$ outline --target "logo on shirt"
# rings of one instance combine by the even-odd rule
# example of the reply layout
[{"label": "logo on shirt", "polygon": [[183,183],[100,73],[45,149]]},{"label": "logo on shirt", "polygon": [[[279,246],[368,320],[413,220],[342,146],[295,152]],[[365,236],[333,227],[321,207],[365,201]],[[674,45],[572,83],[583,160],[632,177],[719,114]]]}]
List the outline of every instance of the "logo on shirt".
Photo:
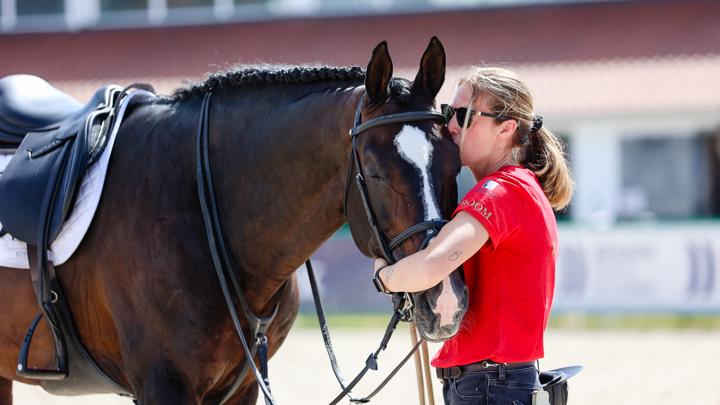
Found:
[{"label": "logo on shirt", "polygon": [[492,213],[480,202],[473,200],[464,200],[459,204],[462,206],[467,206],[473,209],[479,213],[487,220],[492,216]]}]

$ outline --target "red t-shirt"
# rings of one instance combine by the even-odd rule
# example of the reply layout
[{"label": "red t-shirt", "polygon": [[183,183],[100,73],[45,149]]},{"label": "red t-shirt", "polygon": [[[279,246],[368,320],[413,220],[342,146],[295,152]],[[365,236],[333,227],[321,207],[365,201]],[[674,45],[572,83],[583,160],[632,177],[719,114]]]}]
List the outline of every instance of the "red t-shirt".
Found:
[{"label": "red t-shirt", "polygon": [[544,356],[543,335],[547,322],[553,297],[557,246],[557,225],[552,209],[535,175],[528,169],[517,166],[506,166],[484,178],[464,197],[453,215],[461,211],[469,213],[481,223],[489,234],[489,240],[476,254],[463,264],[465,279],[469,292],[468,308],[458,334],[446,341],[431,363],[436,367],[448,367],[464,365],[487,359],[499,362],[512,362],[531,361]]}]

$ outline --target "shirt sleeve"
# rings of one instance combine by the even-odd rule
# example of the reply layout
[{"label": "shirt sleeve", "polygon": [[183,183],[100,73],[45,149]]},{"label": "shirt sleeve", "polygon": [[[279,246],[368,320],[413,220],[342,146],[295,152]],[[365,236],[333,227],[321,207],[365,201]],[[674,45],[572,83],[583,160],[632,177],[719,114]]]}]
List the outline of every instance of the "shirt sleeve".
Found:
[{"label": "shirt sleeve", "polygon": [[490,235],[491,246],[495,249],[511,234],[518,228],[521,215],[522,203],[521,197],[513,184],[496,177],[486,177],[479,182],[461,201],[452,216],[461,211],[467,212],[479,221]]}]

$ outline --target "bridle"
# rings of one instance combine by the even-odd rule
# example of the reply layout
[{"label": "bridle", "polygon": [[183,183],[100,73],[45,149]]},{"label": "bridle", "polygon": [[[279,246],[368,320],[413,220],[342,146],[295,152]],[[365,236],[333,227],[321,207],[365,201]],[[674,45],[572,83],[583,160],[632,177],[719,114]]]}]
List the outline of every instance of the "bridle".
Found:
[{"label": "bridle", "polygon": [[[223,404],[236,393],[248,372],[252,371],[267,404],[276,404],[270,391],[267,366],[268,350],[266,333],[278,310],[279,302],[287,283],[275,295],[279,297],[270,316],[260,317],[253,313],[244,296],[231,255],[224,240],[210,166],[209,145],[209,115],[211,92],[207,92],[203,99],[196,139],[196,169],[198,192],[205,227],[214,267],[233,323],[242,345],[246,361],[233,383],[222,395],[218,403]],[[370,129],[385,125],[429,120],[445,122],[445,115],[431,111],[417,111],[389,114],[361,122],[365,96],[363,92],[356,109],[353,126],[349,132],[351,139],[351,151],[348,164],[344,203],[345,212],[347,217],[347,205],[352,173],[356,172],[355,181],[359,191],[368,221],[385,259],[391,264],[395,262],[392,252],[416,234],[428,231],[421,245],[422,250],[447,221],[440,219],[433,219],[416,224],[403,231],[388,242],[378,223],[370,202],[356,145],[357,137]],[[351,390],[370,368],[377,370],[377,356],[386,346],[399,321],[412,321],[412,299],[410,293],[394,294],[393,301],[395,310],[378,349],[367,358],[365,368],[346,386],[338,370],[314,279],[310,259],[306,263],[312,282],[313,293],[326,347],[336,376],[343,390],[330,404],[336,404],[346,395],[350,396]],[[349,398],[354,402],[367,402],[387,383],[418,348],[419,341],[404,359],[370,395],[362,399]],[[248,346],[235,302],[238,302],[251,329],[252,344]],[[255,353],[258,355],[259,367],[254,362]]]},{"label": "bridle", "polygon": [[[358,189],[369,225],[385,259],[390,265],[395,263],[393,251],[415,235],[422,232],[428,232],[420,245],[420,250],[424,249],[448,221],[441,219],[432,219],[415,224],[406,229],[387,242],[387,238],[380,228],[375,214],[372,208],[356,144],[358,137],[369,130],[380,126],[419,121],[439,121],[445,124],[446,118],[443,114],[432,111],[417,111],[389,114],[373,118],[362,123],[362,111],[367,94],[363,92],[355,111],[353,126],[349,131],[351,139],[351,150],[347,170],[344,200],[344,211],[349,225],[348,210],[348,201],[352,174],[355,173],[355,183]],[[330,338],[311,262],[308,258],[306,265],[322,334],[333,371],[342,390],[329,405],[335,405],[347,395],[352,403],[367,403],[387,384],[420,346],[422,339],[415,344],[410,351],[376,388],[367,396],[360,398],[352,397],[351,391],[369,369],[378,370],[377,360],[379,353],[385,349],[395,329],[400,321],[413,321],[413,305],[412,295],[408,293],[393,293],[394,310],[379,346],[366,360],[365,366],[350,383],[346,384],[340,373]]]},{"label": "bridle", "polygon": [[[354,125],[349,131],[351,139],[351,150],[347,170],[344,204],[344,211],[347,218],[348,214],[348,203],[351,179],[353,172],[355,172],[355,183],[359,192],[368,222],[384,258],[388,264],[394,264],[396,261],[393,255],[393,251],[415,235],[422,232],[428,232],[420,245],[420,250],[424,249],[433,237],[434,238],[447,221],[442,219],[432,219],[415,224],[401,232],[387,243],[387,238],[380,228],[371,204],[356,144],[360,135],[374,128],[387,125],[419,121],[439,121],[445,124],[446,118],[443,114],[433,111],[415,111],[389,114],[373,118],[362,123],[362,109],[365,103],[366,94],[364,91],[358,102],[354,116]],[[394,303],[397,309],[401,311],[400,321],[412,322],[414,305],[411,293],[394,294]]]},{"label": "bridle", "polygon": [[386,237],[380,228],[375,214],[372,208],[357,149],[356,142],[359,136],[365,132],[376,127],[394,124],[428,120],[446,122],[445,116],[439,112],[431,111],[416,111],[390,114],[376,117],[362,123],[362,110],[366,97],[364,92],[357,105],[354,117],[354,126],[348,131],[351,138],[351,150],[347,170],[344,204],[344,210],[347,217],[348,211],[348,202],[352,173],[355,172],[355,182],[360,194],[367,219],[384,258],[390,265],[396,262],[392,253],[397,248],[416,234],[421,232],[428,231],[427,235],[421,244],[420,249],[426,247],[430,240],[437,235],[440,229],[447,221],[442,219],[433,219],[421,222],[411,226],[397,235],[388,242]]}]

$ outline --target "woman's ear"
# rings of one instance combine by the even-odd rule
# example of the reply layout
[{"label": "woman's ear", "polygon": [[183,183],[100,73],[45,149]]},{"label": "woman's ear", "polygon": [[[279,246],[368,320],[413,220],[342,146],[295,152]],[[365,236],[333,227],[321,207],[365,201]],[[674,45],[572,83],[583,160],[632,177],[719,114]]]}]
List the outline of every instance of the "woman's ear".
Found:
[{"label": "woman's ear", "polygon": [[515,133],[518,125],[517,121],[513,119],[504,121],[500,125],[500,132],[499,134],[502,138],[511,139]]}]

